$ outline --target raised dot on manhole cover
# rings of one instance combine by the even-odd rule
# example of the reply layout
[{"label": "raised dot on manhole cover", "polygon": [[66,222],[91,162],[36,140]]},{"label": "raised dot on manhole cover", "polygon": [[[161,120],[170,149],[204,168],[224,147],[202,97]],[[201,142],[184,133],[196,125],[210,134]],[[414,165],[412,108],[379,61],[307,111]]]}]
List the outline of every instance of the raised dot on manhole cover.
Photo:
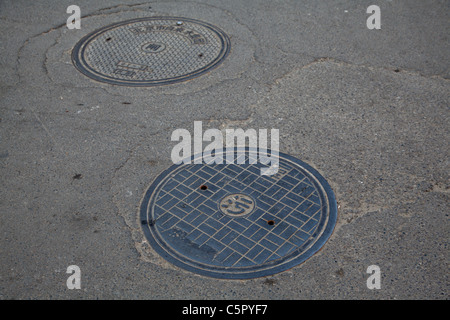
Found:
[{"label": "raised dot on manhole cover", "polygon": [[263,177],[259,170],[265,165],[259,164],[213,164],[190,164],[174,165],[158,176],[147,191],[141,204],[140,217],[144,233],[153,248],[165,259],[182,268],[206,276],[227,279],[245,279],[265,276],[284,271],[305,261],[322,247],[333,231],[337,218],[337,207],[334,195],[326,180],[314,169],[296,158],[280,153],[278,174]]},{"label": "raised dot on manhole cover", "polygon": [[102,28],[87,35],[78,42],[72,52],[72,60],[77,69],[90,78],[112,84],[131,86],[149,86],[169,84],[190,79],[211,70],[225,59],[230,49],[230,41],[228,36],[219,28],[208,23],[192,19],[175,17],[148,17],[120,22]]}]

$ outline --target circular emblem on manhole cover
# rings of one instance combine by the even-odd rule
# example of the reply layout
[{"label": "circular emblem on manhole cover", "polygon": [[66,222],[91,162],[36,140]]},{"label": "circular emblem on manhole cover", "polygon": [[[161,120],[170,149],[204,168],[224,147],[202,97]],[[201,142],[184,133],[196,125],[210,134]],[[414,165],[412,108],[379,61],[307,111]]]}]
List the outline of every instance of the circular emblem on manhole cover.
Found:
[{"label": "circular emblem on manhole cover", "polygon": [[206,276],[228,279],[245,279],[265,276],[284,271],[305,261],[322,247],[333,231],[337,218],[337,207],[334,194],[325,179],[314,169],[296,158],[280,153],[278,171],[272,175],[261,175],[261,168],[266,167],[262,164],[248,164],[249,151],[245,150],[246,164],[192,164],[174,165],[157,177],[147,191],[141,204],[140,217],[144,233],[152,247],[165,259],[182,268]]},{"label": "circular emblem on manhole cover", "polygon": [[232,194],[226,196],[221,200],[219,204],[219,208],[221,212],[227,215],[234,217],[241,217],[248,214],[252,212],[255,207],[255,202],[251,196],[243,194]]},{"label": "circular emblem on manhole cover", "polygon": [[72,52],[72,60],[76,68],[90,78],[112,84],[131,86],[149,86],[169,84],[190,79],[211,70],[225,59],[230,49],[230,41],[227,35],[220,29],[208,23],[192,19],[173,17],[151,17],[125,21],[104,27],[87,35],[78,42]]}]

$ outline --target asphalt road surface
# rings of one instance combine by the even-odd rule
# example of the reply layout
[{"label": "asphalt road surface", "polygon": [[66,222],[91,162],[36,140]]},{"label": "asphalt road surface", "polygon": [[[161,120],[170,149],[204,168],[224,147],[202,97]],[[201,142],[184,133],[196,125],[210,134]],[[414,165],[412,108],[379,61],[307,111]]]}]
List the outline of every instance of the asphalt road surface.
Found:
[{"label": "asphalt road surface", "polygon": [[[449,299],[449,131],[450,63],[449,59],[450,1],[414,0],[232,1],[53,1],[1,0],[0,5],[0,180],[0,299]],[[281,151],[310,164],[326,178],[335,193],[338,206],[338,223],[325,247],[304,263],[280,274],[249,280],[221,280],[197,275],[167,263],[148,244],[139,224],[139,206],[150,183],[171,164],[172,131],[183,128],[193,132],[194,121],[202,121],[204,128],[279,129]],[[156,16],[184,17],[208,22],[222,29],[230,37],[231,51],[224,61],[214,69],[191,80],[163,86],[141,87],[118,86],[93,80],[77,70],[71,60],[72,49],[82,37],[99,28],[125,20]],[[69,29],[66,25],[68,5],[78,5],[81,10],[81,29]],[[366,11],[371,4],[380,6],[381,29],[369,29],[366,22],[370,16]],[[77,265],[81,272],[81,289],[69,290],[67,267]],[[367,288],[368,269],[373,264],[380,268],[381,289]]]}]

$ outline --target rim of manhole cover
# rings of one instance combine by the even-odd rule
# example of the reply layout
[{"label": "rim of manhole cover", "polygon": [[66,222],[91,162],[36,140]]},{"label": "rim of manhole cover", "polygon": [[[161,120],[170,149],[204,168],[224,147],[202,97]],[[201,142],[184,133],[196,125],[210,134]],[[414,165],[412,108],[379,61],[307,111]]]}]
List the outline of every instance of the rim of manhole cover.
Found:
[{"label": "rim of manhole cover", "polygon": [[[266,166],[259,163],[249,165],[248,158],[251,151],[244,149],[245,164],[206,164],[189,164],[173,165],[158,176],[147,190],[140,206],[140,220],[145,235],[152,247],[164,258],[178,267],[206,276],[225,279],[247,279],[271,275],[287,270],[307,260],[321,248],[332,234],[337,220],[337,206],[334,194],[328,183],[315,169],[298,159],[279,152],[279,166],[276,175],[266,176],[260,175],[260,169]],[[238,148],[234,158],[242,156]]]},{"label": "rim of manhole cover", "polygon": [[220,64],[226,57],[230,50],[230,40],[226,33],[217,27],[205,22],[188,18],[174,17],[148,17],[129,20],[113,24],[97,30],[83,37],[75,46],[72,52],[72,61],[76,68],[85,75],[95,80],[111,84],[130,86],[151,86],[171,84],[194,78],[207,72]]}]

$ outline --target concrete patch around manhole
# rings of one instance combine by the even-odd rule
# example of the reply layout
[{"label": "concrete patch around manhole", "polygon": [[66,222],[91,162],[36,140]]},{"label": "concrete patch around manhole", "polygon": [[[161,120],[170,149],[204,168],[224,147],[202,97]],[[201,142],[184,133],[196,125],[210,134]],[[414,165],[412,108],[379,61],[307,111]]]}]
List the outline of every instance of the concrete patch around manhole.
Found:
[{"label": "concrete patch around manhole", "polygon": [[[287,270],[303,262],[319,250],[331,235],[337,220],[337,207],[334,194],[327,182],[316,170],[299,160],[288,155],[279,153],[279,172],[271,176],[260,176],[261,164],[217,164],[193,164],[173,165],[156,178],[145,194],[140,209],[140,222],[145,236],[153,249],[166,260],[183,269],[205,276],[224,279],[248,279],[270,275]],[[247,159],[251,151],[246,150]]]},{"label": "concrete patch around manhole", "polygon": [[202,21],[181,17],[150,17],[124,21],[107,26],[93,32],[82,38],[72,50],[72,60],[77,69],[87,76],[95,80],[111,84],[130,86],[150,86],[170,84],[187,80],[201,75],[211,70],[223,61],[229,53],[231,44],[228,35],[217,27]]},{"label": "concrete patch around manhole", "polygon": [[[208,88],[221,88],[216,85],[231,79],[241,82],[241,78],[251,67],[254,62],[254,54],[257,44],[257,40],[249,29],[224,10],[204,4],[197,4],[194,11],[191,4],[176,2],[166,2],[162,3],[153,3],[150,11],[147,6],[133,7],[132,11],[109,12],[105,11],[90,14],[83,18],[81,30],[70,30],[64,25],[50,30],[30,39],[20,51],[20,71],[23,80],[32,83],[47,80],[57,86],[74,88],[99,88],[110,94],[131,97],[148,97],[149,90],[157,90],[159,94],[181,95],[199,92]],[[146,87],[122,85],[112,85],[91,79],[77,70],[72,61],[72,53],[75,46],[85,36],[114,23],[162,16],[169,16],[184,17],[194,20],[199,20],[213,24],[222,30],[229,36],[231,50],[225,60],[210,71],[189,81],[176,82],[170,85]],[[163,51],[161,46],[155,53],[143,52],[142,54],[149,58],[162,54],[167,54],[170,48],[166,47]],[[205,63],[209,57],[200,51],[198,59]],[[45,57],[37,59],[36,52],[45,52]],[[161,45],[160,40],[152,44]],[[147,41],[149,45],[155,41]]]}]

